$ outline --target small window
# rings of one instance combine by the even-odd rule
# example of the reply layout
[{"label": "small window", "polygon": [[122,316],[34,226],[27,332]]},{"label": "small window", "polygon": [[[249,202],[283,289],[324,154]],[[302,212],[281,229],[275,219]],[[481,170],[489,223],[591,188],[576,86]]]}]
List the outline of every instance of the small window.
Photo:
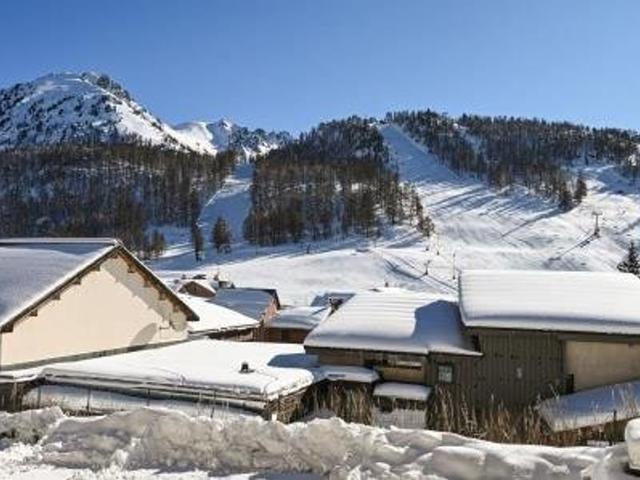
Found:
[{"label": "small window", "polygon": [[438,364],[438,383],[453,383],[453,379],[454,373],[453,365],[449,364]]}]

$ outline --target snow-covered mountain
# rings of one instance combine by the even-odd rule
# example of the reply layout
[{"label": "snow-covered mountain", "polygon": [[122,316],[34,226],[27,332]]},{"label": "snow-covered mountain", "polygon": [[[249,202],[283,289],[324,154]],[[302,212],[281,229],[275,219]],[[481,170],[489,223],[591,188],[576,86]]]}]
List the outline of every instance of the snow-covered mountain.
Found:
[{"label": "snow-covered mountain", "polygon": [[259,154],[263,154],[290,141],[292,137],[286,132],[268,132],[262,129],[251,130],[245,127],[240,126],[226,119],[222,119],[212,123],[202,122],[189,122],[177,125],[175,129],[191,139],[203,148],[212,148],[217,151],[232,148],[246,158]]},{"label": "snow-covered mountain", "polygon": [[70,73],[50,74],[29,82],[21,83],[0,91],[0,148],[10,148],[27,145],[45,145],[58,143],[90,141],[102,142],[135,140],[155,145],[163,145],[170,148],[192,150],[202,153],[216,153],[208,145],[200,145],[189,136],[177,131],[159,119],[134,100],[122,86],[106,75],[89,72],[80,74]]},{"label": "snow-covered mountain", "polygon": [[225,120],[212,123],[192,122],[173,127],[152,114],[149,110],[134,100],[125,88],[105,74],[86,72],[49,74],[30,82],[20,83],[0,91],[0,149],[31,145],[47,145],[61,143],[90,141],[94,142],[135,141],[177,149],[211,154],[233,147],[246,157],[258,153],[263,153],[288,141],[289,135],[284,132],[266,132],[262,129],[250,130]]}]

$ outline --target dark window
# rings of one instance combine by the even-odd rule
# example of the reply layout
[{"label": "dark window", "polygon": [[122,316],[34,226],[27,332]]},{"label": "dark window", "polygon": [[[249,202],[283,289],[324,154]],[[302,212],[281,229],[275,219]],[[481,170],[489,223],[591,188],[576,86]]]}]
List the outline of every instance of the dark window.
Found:
[{"label": "dark window", "polygon": [[453,383],[454,373],[454,368],[452,364],[438,364],[438,383]]},{"label": "dark window", "polygon": [[473,347],[476,351],[480,352],[481,350],[480,340],[478,335],[472,335],[471,338],[471,342]]}]

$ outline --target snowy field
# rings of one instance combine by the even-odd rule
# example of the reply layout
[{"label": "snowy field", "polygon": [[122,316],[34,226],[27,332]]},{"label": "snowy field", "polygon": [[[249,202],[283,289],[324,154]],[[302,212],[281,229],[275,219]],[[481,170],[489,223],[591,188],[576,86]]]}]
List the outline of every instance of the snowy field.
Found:
[{"label": "snowy field", "polygon": [[[559,212],[555,204],[527,194],[522,188],[503,193],[491,190],[484,183],[468,177],[456,175],[394,125],[382,125],[381,131],[399,167],[403,180],[414,184],[436,226],[437,234],[426,242],[419,238],[412,227],[385,228],[383,238],[371,240],[355,237],[312,243],[308,255],[306,243],[266,248],[255,248],[242,241],[241,226],[249,207],[250,168],[245,164],[228,180],[226,186],[205,204],[201,218],[204,231],[208,232],[218,214],[223,214],[232,225],[234,242],[232,254],[215,254],[208,244],[205,261],[196,263],[189,245],[188,232],[170,235],[170,247],[165,257],[152,265],[163,278],[173,279],[185,270],[202,270],[212,273],[221,272],[229,276],[237,285],[277,288],[284,304],[309,304],[316,296],[328,290],[355,291],[389,284],[416,290],[450,294],[455,293],[457,284],[454,273],[460,269],[508,268],[605,271],[614,269],[624,254],[629,240],[638,238],[640,227],[640,198],[637,187],[620,177],[612,166],[594,165],[583,168],[590,192],[581,205],[566,213]],[[594,211],[601,213],[601,237],[593,238]],[[429,276],[424,275],[428,264]]]},{"label": "snowy field", "polygon": [[66,417],[56,408],[0,415],[0,436],[11,434],[12,438],[3,438],[0,453],[0,478],[25,479],[139,479],[150,478],[175,479],[227,478],[244,479],[397,479],[470,480],[474,479],[515,480],[579,479],[608,480],[631,478],[622,472],[628,459],[624,444],[606,448],[586,447],[561,448],[497,444],[467,438],[454,434],[420,430],[386,429],[346,423],[336,418],[288,425],[246,417],[223,421],[205,417],[193,418],[178,412],[144,409],[98,417],[78,418]]}]

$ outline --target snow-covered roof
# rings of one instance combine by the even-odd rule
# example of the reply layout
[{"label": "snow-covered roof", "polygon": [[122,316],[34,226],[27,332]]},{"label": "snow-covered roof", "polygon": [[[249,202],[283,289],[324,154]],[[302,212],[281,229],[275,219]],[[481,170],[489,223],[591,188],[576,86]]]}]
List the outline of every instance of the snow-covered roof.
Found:
[{"label": "snow-covered roof", "polygon": [[355,292],[335,291],[329,291],[315,297],[311,303],[312,306],[328,306],[331,300],[339,300],[344,303],[352,298],[356,294]]},{"label": "snow-covered roof", "polygon": [[215,303],[224,307],[234,310],[259,321],[263,313],[274,299],[274,298],[267,290],[248,288],[219,288],[215,296],[212,300]]},{"label": "snow-covered roof", "polygon": [[4,239],[0,241],[0,326],[4,325],[35,303],[44,298],[89,266],[115,248],[119,243],[112,239]]},{"label": "snow-covered roof", "polygon": [[182,291],[185,286],[189,284],[195,284],[202,288],[209,293],[212,297],[216,294],[216,290],[209,281],[202,279],[181,279],[177,281],[175,288],[178,292]]},{"label": "snow-covered roof", "polygon": [[456,304],[450,300],[425,294],[403,290],[383,291],[360,292],[309,334],[304,341],[304,346],[313,347],[355,349],[418,354],[426,355],[431,352],[471,355],[478,355],[464,334]]},{"label": "snow-covered roof", "polygon": [[326,378],[331,381],[344,381],[362,383],[373,383],[379,379],[379,375],[375,370],[364,367],[335,365],[324,365],[322,369]]},{"label": "snow-covered roof", "polygon": [[329,307],[300,306],[281,310],[278,314],[272,321],[270,328],[283,329],[297,329],[310,331],[316,327],[327,318],[331,311]]},{"label": "snow-covered roof", "polygon": [[199,317],[199,321],[195,322],[189,322],[189,330],[191,333],[198,334],[217,332],[249,328],[254,328],[260,325],[258,321],[231,309],[223,307],[212,302],[211,300],[189,295],[179,294],[179,298],[185,302]]},{"label": "snow-covered roof", "polygon": [[621,334],[640,334],[640,279],[630,274],[606,272],[512,271],[499,270],[490,271],[462,271],[459,279],[460,309],[463,323],[469,327],[543,330]]},{"label": "snow-covered roof", "polygon": [[424,385],[412,384],[396,382],[386,382],[375,385],[373,395],[377,397],[386,397],[390,398],[420,401],[426,401],[429,397],[431,393],[431,388]]},{"label": "snow-covered roof", "polygon": [[[252,397],[265,401],[306,387],[325,378],[315,356],[305,354],[302,345],[250,342],[236,342],[201,339],[167,346],[73,362],[62,363],[43,368],[41,376],[53,383],[86,384],[108,387],[151,389],[156,388],[169,388],[175,391],[183,390],[215,393],[238,397]],[[243,362],[247,362],[251,373],[239,373]]]},{"label": "snow-covered roof", "polygon": [[549,399],[542,402],[538,405],[539,412],[552,430],[557,431],[572,430],[589,426],[601,425],[616,420],[623,420],[640,416],[640,381],[630,382],[595,388]]}]

